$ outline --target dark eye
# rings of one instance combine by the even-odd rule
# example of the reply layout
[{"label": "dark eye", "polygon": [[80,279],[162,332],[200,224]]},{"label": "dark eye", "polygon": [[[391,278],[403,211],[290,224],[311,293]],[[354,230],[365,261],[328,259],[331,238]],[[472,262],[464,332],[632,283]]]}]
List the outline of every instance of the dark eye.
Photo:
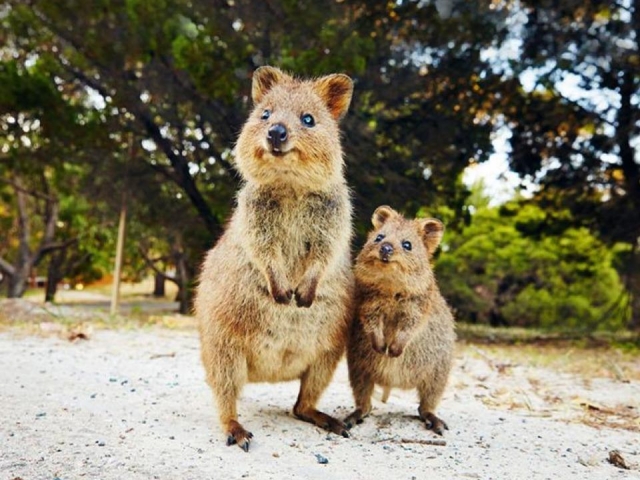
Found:
[{"label": "dark eye", "polygon": [[271,114],[271,111],[269,109],[265,109],[262,114],[261,117],[262,120],[265,120],[269,118]]},{"label": "dark eye", "polygon": [[383,234],[378,234],[374,241],[375,243],[379,243],[381,241],[385,238],[385,235]]},{"label": "dark eye", "polygon": [[407,241],[403,241],[402,244],[403,249],[407,251],[411,251],[412,247],[412,246],[411,242]]},{"label": "dark eye", "polygon": [[312,127],[315,125],[315,121],[313,116],[309,114],[302,114],[301,119],[302,123],[307,127]]}]

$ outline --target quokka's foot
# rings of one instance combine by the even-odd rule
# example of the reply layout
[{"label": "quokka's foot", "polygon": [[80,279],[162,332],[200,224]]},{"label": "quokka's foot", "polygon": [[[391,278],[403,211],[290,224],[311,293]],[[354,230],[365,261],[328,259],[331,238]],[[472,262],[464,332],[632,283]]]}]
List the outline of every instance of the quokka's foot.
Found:
[{"label": "quokka's foot", "polygon": [[314,409],[312,410],[302,412],[294,410],[294,414],[300,419],[307,422],[312,423],[319,427],[336,434],[348,438],[349,436],[347,425],[341,421],[329,415]]},{"label": "quokka's foot", "polygon": [[350,429],[357,424],[359,424],[363,423],[365,415],[363,413],[362,409],[357,409],[349,415],[344,421],[345,425],[346,425],[347,429]]},{"label": "quokka's foot", "polygon": [[444,434],[444,430],[449,430],[448,425],[442,420],[432,413],[428,412],[420,416],[424,422],[427,429],[431,430],[435,433],[442,436]]},{"label": "quokka's foot", "polygon": [[250,441],[253,436],[251,432],[247,431],[236,421],[231,421],[229,424],[229,429],[227,432],[227,446],[236,444],[246,452],[249,452]]}]

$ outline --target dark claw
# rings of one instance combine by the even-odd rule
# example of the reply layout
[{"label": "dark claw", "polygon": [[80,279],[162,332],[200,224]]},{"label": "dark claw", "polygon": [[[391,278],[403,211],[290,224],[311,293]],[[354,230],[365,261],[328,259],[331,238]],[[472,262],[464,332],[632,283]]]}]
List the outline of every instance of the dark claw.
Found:
[{"label": "dark claw", "polygon": [[245,440],[242,445],[241,448],[246,452],[250,451],[249,450],[249,446],[250,444],[248,440]]},{"label": "dark claw", "polygon": [[303,296],[300,292],[296,290],[294,294],[295,296],[296,304],[298,307],[305,308],[309,308],[313,303],[315,295],[311,295]]},{"label": "dark claw", "polygon": [[273,297],[276,302],[276,303],[285,305],[289,304],[292,298],[293,294],[294,293],[290,290],[289,290],[285,292],[280,292],[274,293]]},{"label": "dark claw", "polygon": [[232,434],[229,434],[227,438],[226,445],[229,446],[234,445],[236,442],[236,440]]},{"label": "dark claw", "polygon": [[448,428],[447,424],[432,413],[426,413],[421,416],[425,424],[426,428],[443,437],[444,430]]},{"label": "dark claw", "polygon": [[349,432],[347,430],[343,430],[341,433],[341,435],[345,438],[349,438],[350,436]]}]

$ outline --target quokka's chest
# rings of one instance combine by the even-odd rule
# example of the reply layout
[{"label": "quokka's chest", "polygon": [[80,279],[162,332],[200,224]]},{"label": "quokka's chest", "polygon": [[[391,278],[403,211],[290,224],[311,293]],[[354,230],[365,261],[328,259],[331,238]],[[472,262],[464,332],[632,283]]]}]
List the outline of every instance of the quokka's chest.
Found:
[{"label": "quokka's chest", "polygon": [[308,237],[325,236],[330,232],[339,228],[350,221],[350,216],[347,203],[344,198],[335,192],[323,193],[311,193],[296,196],[283,194],[270,189],[263,191],[250,191],[246,198],[246,209],[247,221],[260,231],[285,241],[290,240],[301,234]]}]

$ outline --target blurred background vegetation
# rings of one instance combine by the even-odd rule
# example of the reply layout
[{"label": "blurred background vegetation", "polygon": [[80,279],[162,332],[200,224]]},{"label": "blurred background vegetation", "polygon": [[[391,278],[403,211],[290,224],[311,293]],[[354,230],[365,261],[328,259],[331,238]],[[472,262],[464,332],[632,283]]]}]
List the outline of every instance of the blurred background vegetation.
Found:
[{"label": "blurred background vegetation", "polygon": [[[360,2],[349,0],[3,0],[0,5],[0,286],[8,297],[21,297],[34,276],[45,277],[47,300],[54,300],[59,283],[87,283],[108,275],[112,269],[119,214],[126,208],[125,276],[132,280],[155,272],[159,292],[165,279],[178,284],[185,311],[203,253],[215,243],[232,208],[240,179],[233,169],[233,144],[250,108],[251,73],[260,65],[271,64],[304,76],[343,72],[355,79],[354,100],[343,125],[348,177],[355,199],[357,248],[369,226],[370,213],[380,204],[389,204],[408,215],[435,216],[447,223],[447,234],[435,265],[442,289],[461,321],[490,325],[588,330],[640,329],[640,93],[640,6],[638,0],[492,1],[437,0]],[[501,174],[474,182],[485,163]]]}]

